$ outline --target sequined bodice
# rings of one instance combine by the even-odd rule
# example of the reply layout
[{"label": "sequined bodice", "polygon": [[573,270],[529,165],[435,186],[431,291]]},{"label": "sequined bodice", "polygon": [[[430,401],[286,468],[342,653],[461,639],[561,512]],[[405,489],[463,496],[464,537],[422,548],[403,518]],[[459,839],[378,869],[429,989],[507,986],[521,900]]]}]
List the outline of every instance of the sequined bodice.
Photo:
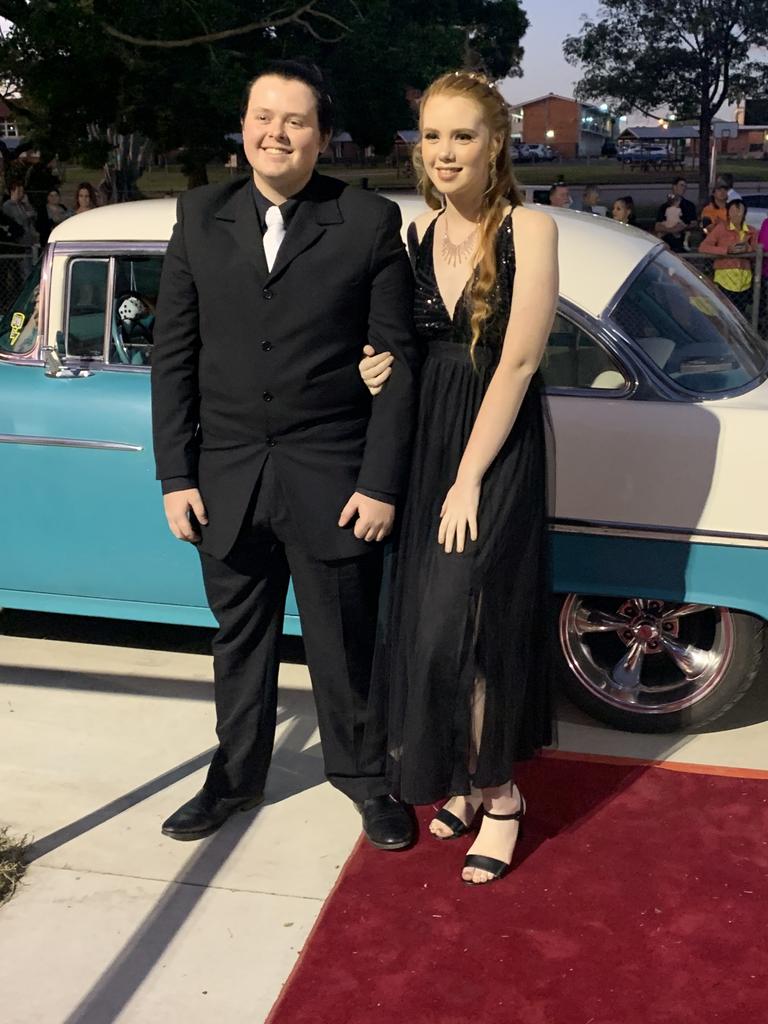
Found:
[{"label": "sequined bodice", "polygon": [[[448,342],[469,346],[471,339],[470,311],[465,294],[460,297],[452,320],[438,289],[433,258],[434,232],[442,214],[433,220],[427,229],[416,253],[415,264],[415,291],[414,314],[417,333],[424,343]],[[515,267],[511,211],[504,219],[498,232],[496,243],[497,277],[496,285],[490,300],[491,313],[484,326],[480,343],[495,355],[499,354],[509,316]]]}]

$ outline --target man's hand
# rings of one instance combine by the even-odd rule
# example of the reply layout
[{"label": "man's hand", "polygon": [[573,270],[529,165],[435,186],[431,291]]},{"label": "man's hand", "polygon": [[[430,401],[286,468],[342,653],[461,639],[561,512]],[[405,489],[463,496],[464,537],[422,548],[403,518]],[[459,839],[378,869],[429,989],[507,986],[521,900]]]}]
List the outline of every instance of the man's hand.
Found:
[{"label": "man's hand", "polygon": [[200,541],[200,536],[194,528],[190,519],[190,512],[200,524],[206,525],[208,521],[206,511],[198,488],[193,488],[173,492],[163,496],[164,508],[170,530],[177,539],[189,542],[196,543]]},{"label": "man's hand", "polygon": [[369,542],[373,541],[380,542],[391,532],[394,521],[395,513],[394,505],[382,502],[359,493],[355,492],[348,501],[341,513],[338,523],[339,527],[345,527],[357,514],[357,520],[354,526],[354,535],[358,538]]}]

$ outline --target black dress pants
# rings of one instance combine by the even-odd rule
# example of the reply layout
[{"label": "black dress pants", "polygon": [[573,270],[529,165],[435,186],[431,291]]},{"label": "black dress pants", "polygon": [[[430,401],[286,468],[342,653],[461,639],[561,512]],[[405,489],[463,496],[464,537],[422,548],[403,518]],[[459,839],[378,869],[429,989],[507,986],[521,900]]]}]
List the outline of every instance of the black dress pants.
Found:
[{"label": "black dress pants", "polygon": [[301,619],[306,655],[315,698],[326,774],[330,782],[355,801],[386,794],[386,709],[382,693],[373,693],[370,686],[383,552],[379,544],[362,556],[332,561],[319,561],[306,552],[297,524],[293,523],[272,460],[268,458],[243,527],[231,552],[222,560],[200,551],[207,600],[219,625],[213,644],[218,747],[209,769],[205,787],[218,797],[242,797],[263,793],[272,752],[276,721],[279,647],[289,575],[293,582]]}]

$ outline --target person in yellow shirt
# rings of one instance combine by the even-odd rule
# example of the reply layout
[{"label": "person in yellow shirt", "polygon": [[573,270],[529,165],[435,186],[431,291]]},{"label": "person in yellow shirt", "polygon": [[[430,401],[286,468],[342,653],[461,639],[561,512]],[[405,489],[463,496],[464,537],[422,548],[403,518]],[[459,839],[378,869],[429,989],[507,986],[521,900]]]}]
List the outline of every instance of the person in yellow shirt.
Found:
[{"label": "person in yellow shirt", "polygon": [[745,223],[746,207],[741,198],[728,201],[726,208],[727,222],[718,222],[709,232],[699,246],[699,252],[712,254],[721,257],[714,261],[714,281],[719,287],[745,316],[751,296],[753,276],[753,260],[743,258],[744,254],[756,252],[757,236],[756,230]]}]

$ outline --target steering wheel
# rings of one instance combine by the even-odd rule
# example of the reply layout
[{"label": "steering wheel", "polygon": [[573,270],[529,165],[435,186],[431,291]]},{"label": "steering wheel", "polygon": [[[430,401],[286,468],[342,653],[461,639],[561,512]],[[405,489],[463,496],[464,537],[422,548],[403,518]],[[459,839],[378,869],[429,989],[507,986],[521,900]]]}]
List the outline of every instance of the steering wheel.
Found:
[{"label": "steering wheel", "polygon": [[112,338],[119,362],[129,365],[148,365],[153,344],[152,334],[142,319],[150,314],[150,310],[140,293],[132,290],[122,293],[115,302],[112,329]]}]

